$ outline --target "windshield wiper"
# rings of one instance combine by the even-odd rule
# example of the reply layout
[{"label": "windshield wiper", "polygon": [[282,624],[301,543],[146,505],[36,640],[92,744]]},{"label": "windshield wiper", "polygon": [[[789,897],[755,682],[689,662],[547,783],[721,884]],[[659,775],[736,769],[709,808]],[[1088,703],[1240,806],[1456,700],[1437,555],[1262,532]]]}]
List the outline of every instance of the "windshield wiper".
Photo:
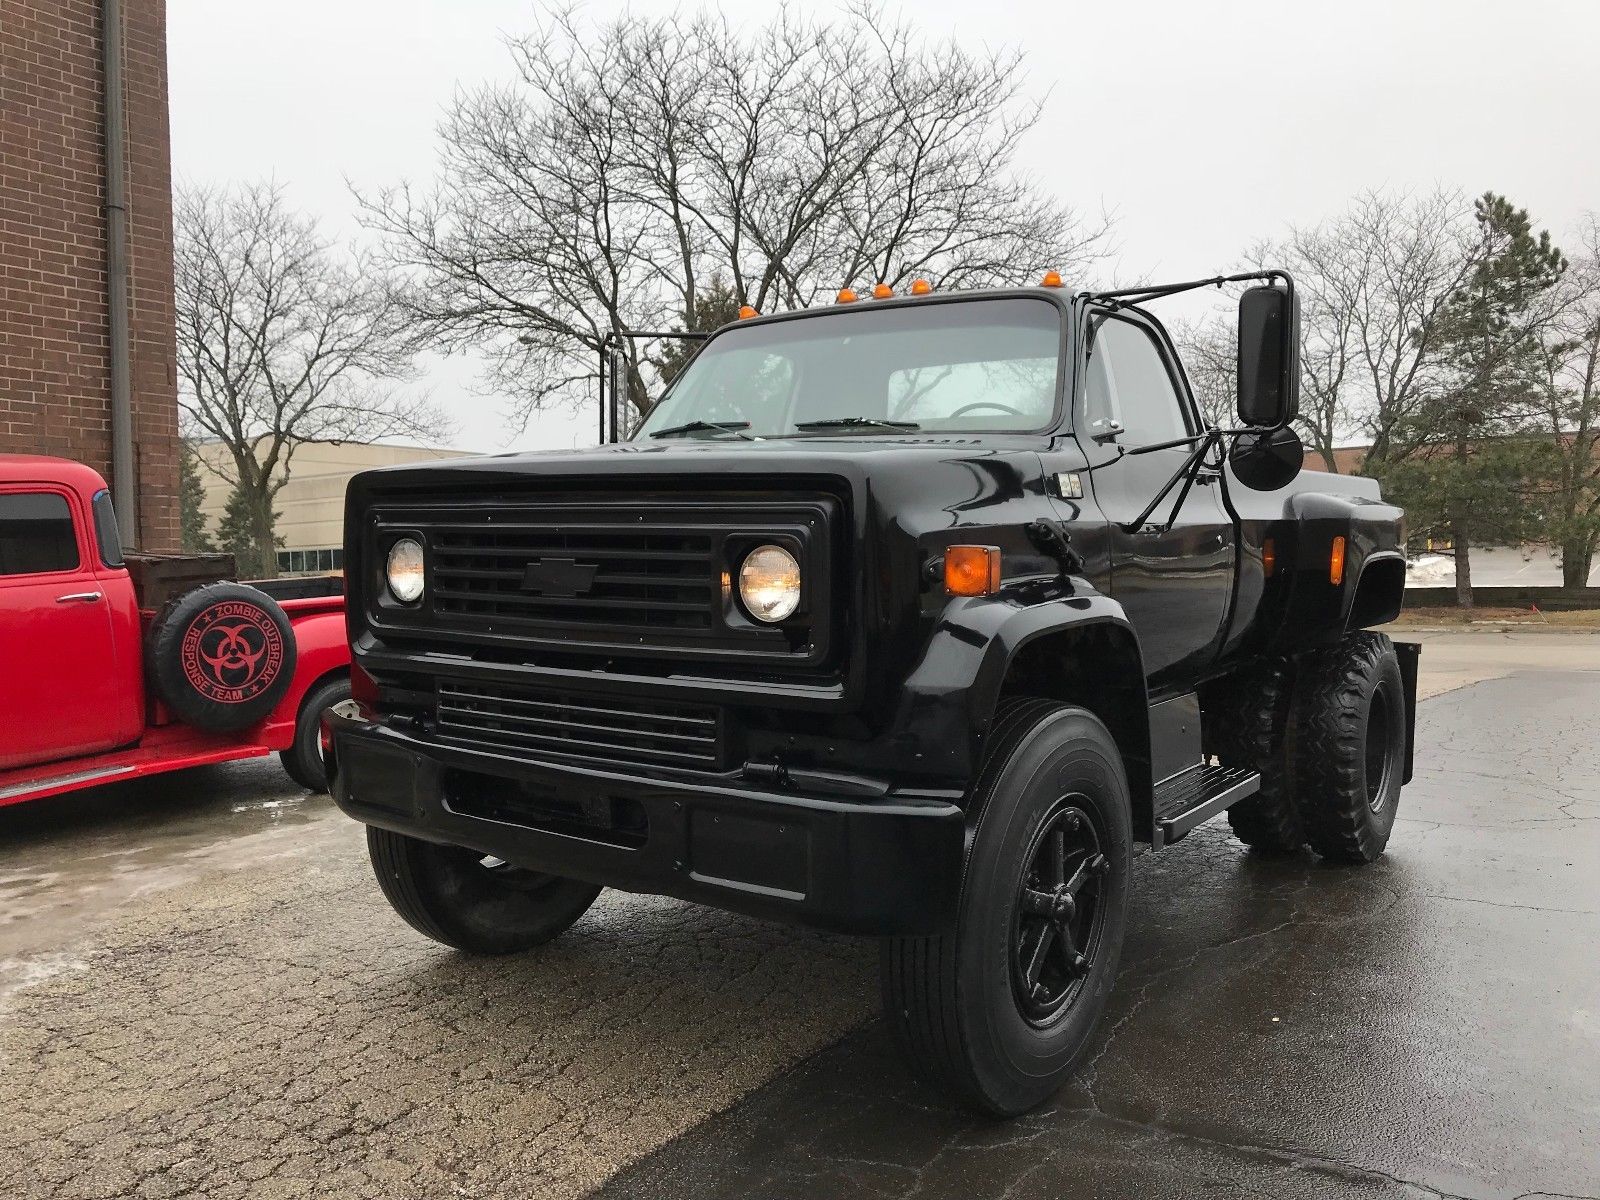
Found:
[{"label": "windshield wiper", "polygon": [[719,431],[733,434],[746,440],[753,440],[740,431],[750,428],[750,421],[734,421],[712,422],[697,420],[652,432],[649,437],[658,438],[705,431]]},{"label": "windshield wiper", "polygon": [[873,427],[900,430],[917,430],[921,427],[917,422],[860,416],[845,416],[841,417],[795,423],[795,428],[804,431],[834,428]]}]

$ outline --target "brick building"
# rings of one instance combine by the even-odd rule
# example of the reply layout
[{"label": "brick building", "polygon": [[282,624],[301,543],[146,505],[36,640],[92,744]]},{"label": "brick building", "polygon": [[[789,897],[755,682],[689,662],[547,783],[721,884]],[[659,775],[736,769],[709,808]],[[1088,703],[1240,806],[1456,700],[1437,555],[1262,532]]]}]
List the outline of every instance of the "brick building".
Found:
[{"label": "brick building", "polygon": [[[102,22],[102,0],[0,0],[0,451],[50,453],[89,462],[110,479],[112,454]],[[173,549],[178,545],[177,458],[172,212],[167,100],[165,0],[122,0],[131,381],[138,544],[147,550]]]}]

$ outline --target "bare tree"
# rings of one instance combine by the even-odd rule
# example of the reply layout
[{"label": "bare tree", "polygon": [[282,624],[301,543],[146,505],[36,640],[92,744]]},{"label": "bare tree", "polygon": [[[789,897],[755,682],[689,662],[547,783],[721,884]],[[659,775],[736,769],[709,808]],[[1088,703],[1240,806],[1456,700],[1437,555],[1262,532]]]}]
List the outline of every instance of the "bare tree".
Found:
[{"label": "bare tree", "polygon": [[1576,251],[1562,284],[1556,312],[1547,337],[1543,394],[1546,426],[1554,444],[1554,458],[1549,498],[1552,540],[1561,550],[1564,587],[1586,586],[1600,540],[1600,214],[1589,213],[1578,230]]},{"label": "bare tree", "polygon": [[[1079,268],[1103,248],[1106,227],[1046,198],[1016,166],[1017,149],[1040,109],[1025,97],[1021,57],[1011,52],[974,55],[947,41],[931,45],[871,8],[823,23],[788,9],[750,33],[714,14],[624,17],[593,27],[572,9],[547,9],[533,34],[510,44],[517,80],[461,94],[441,123],[442,164],[434,186],[357,193],[365,222],[381,237],[419,343],[483,351],[522,421],[548,402],[591,395],[601,340],[626,328],[695,327],[710,280],[727,280],[737,302],[769,311],[806,305],[840,287],[927,278],[937,286],[1021,280],[1048,266]],[[648,408],[648,364],[630,363],[627,394],[638,411]]]},{"label": "bare tree", "polygon": [[1202,416],[1211,425],[1222,428],[1237,425],[1237,334],[1235,321],[1217,314],[1201,320],[1173,322],[1169,329]]},{"label": "bare tree", "polygon": [[1364,441],[1370,445],[1364,471],[1378,473],[1386,463],[1405,459],[1425,440],[1426,428],[1416,419],[1439,389],[1442,358],[1438,335],[1445,308],[1473,269],[1471,203],[1457,190],[1441,190],[1423,195],[1369,191],[1357,195],[1343,213],[1313,226],[1293,228],[1285,239],[1258,244],[1246,257],[1258,266],[1283,266],[1293,274],[1302,293],[1304,343],[1300,422],[1312,446],[1331,461],[1334,446],[1343,441]]},{"label": "bare tree", "polygon": [[342,257],[318,234],[315,221],[288,210],[280,187],[259,182],[226,189],[179,188],[175,205],[175,272],[180,408],[187,435],[217,440],[226,452],[218,471],[233,488],[236,520],[245,524],[257,552],[256,569],[275,575],[273,500],[286,482],[296,448],[306,442],[363,442],[398,436],[433,440],[445,432],[444,422],[427,402],[404,396],[388,385],[408,378],[412,358],[395,305],[360,257]]}]

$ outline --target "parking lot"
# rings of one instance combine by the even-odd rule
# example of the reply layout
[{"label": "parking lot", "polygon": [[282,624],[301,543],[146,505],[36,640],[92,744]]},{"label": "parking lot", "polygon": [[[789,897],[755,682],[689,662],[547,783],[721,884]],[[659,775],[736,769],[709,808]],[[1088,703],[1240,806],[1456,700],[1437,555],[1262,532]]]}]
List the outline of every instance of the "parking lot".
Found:
[{"label": "parking lot", "polygon": [[0,811],[0,1083],[8,1117],[0,1137],[0,1195],[11,1197],[174,1196],[640,1196],[1522,1196],[1600,1195],[1600,635],[1480,631],[1409,635],[1425,642],[1417,766],[1387,858],[1365,871],[1249,856],[1216,821],[1171,850],[1135,863],[1136,904],[1120,985],[1088,1066],[1049,1109],[1009,1125],[982,1125],[913,1086],[877,1028],[874,945],[779,927],[669,901],[610,893],[562,940],[516,961],[467,960],[418,937],[391,914],[371,880],[359,828],[262,760]]}]

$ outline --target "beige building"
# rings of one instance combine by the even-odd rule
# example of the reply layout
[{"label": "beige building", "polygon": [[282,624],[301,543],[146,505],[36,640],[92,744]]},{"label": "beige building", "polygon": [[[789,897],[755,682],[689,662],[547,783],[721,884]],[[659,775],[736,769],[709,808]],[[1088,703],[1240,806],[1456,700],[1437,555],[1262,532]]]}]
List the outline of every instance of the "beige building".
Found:
[{"label": "beige building", "polygon": [[[358,472],[374,467],[465,456],[464,451],[388,444],[343,444],[303,443],[295,449],[289,479],[277,498],[279,549],[278,567],[281,574],[317,573],[342,569],[343,503],[347,482]],[[202,509],[208,530],[215,534],[232,488],[213,465],[227,460],[224,446],[215,442],[195,443],[205,495]]]}]

